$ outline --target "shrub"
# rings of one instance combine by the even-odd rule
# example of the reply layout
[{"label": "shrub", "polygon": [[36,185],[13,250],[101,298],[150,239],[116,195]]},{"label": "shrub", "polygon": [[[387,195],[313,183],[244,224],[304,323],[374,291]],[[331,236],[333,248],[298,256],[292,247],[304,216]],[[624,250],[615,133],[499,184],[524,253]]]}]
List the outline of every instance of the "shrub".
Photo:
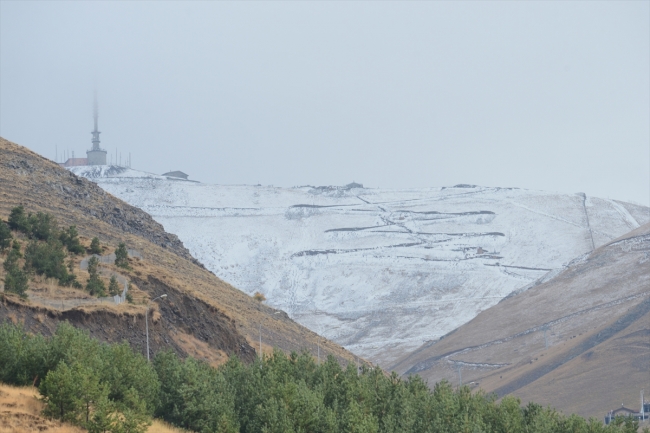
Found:
[{"label": "shrub", "polygon": [[63,245],[57,238],[52,238],[45,242],[39,242],[32,240],[28,245],[25,251],[25,270],[29,272],[34,272],[38,275],[43,275],[48,278],[57,278],[60,285],[70,285],[74,278],[69,274],[64,262],[66,254],[63,249]]},{"label": "shrub", "polygon": [[30,229],[29,222],[23,206],[20,205],[12,209],[8,220],[8,224],[11,229],[22,232],[29,235]]},{"label": "shrub", "polygon": [[26,290],[28,289],[28,277],[26,273],[18,267],[14,266],[6,270],[4,281],[4,288],[5,292],[14,293],[25,299],[27,298]]},{"label": "shrub", "polygon": [[8,226],[4,221],[0,221],[0,252],[2,252],[6,249],[10,247],[12,238],[11,230]]},{"label": "shrub", "polygon": [[29,231],[30,237],[40,240],[47,241],[56,236],[57,228],[57,224],[55,219],[52,215],[45,213],[39,212],[35,215],[30,214],[28,217]]},{"label": "shrub", "polygon": [[90,253],[99,255],[103,252],[102,251],[99,239],[96,237],[94,237],[91,242],[90,249]]},{"label": "shrub", "polygon": [[6,292],[14,293],[18,295],[23,299],[27,297],[26,292],[28,288],[28,275],[19,267],[18,260],[23,257],[20,251],[20,244],[16,241],[14,241],[12,248],[4,262],[3,267],[6,273],[4,280],[4,288]]},{"label": "shrub", "polygon": [[81,244],[78,237],[78,233],[75,226],[73,225],[66,230],[62,230],[59,235],[59,239],[66,247],[69,252],[79,255],[84,253],[86,251]]},{"label": "shrub", "polygon": [[128,256],[128,252],[124,243],[120,243],[115,251],[115,265],[119,267],[129,269]]},{"label": "shrub", "polygon": [[259,292],[255,292],[255,293],[253,296],[254,299],[261,303],[261,302],[266,301],[266,298],[261,292],[257,291]]}]

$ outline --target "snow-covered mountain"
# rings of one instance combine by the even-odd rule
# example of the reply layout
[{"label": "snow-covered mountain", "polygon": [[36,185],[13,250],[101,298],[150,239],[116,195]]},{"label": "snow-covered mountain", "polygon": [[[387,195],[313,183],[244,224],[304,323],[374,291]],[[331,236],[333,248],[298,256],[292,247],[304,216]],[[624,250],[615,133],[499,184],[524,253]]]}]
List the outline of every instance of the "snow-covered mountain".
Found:
[{"label": "snow-covered mountain", "polygon": [[284,310],[296,321],[372,361],[387,367],[406,353],[457,328],[514,291],[522,289],[562,267],[571,260],[649,221],[648,207],[576,194],[571,195],[518,189],[457,185],[453,187],[395,190],[349,187],[312,187],[280,188],[267,186],[213,185],[177,180],[128,169],[105,167],[71,167],[72,172],[96,181],[103,189],[152,215],[168,231],[177,235],[194,256],[219,277],[247,293],[262,292],[270,305]]}]

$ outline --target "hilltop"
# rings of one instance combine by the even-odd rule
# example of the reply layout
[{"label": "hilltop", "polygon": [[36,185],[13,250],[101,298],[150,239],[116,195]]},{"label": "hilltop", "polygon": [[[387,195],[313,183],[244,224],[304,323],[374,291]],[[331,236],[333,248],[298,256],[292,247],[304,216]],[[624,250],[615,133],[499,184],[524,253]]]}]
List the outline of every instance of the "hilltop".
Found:
[{"label": "hilltop", "polygon": [[213,185],[189,182],[117,167],[75,167],[70,170],[93,181],[108,192],[149,213],[158,222],[181,239],[194,256],[219,277],[251,295],[259,290],[273,307],[286,311],[289,317],[385,368],[391,368],[403,355],[454,330],[514,292],[521,291],[562,271],[570,261],[650,221],[647,207],[581,194],[565,194],[461,184],[450,187],[394,190],[363,188],[360,184],[337,187],[302,186],[294,188],[236,185]]},{"label": "hilltop", "polygon": [[[355,360],[354,356],[337,345],[325,340],[292,320],[284,313],[261,303],[219,279],[195,260],[176,236],[167,232],[146,213],[107,193],[92,182],[73,174],[28,149],[0,138],[0,218],[7,220],[11,209],[21,204],[29,213],[44,212],[53,215],[61,227],[76,226],[83,244],[87,246],[95,235],[112,252],[121,241],[138,254],[130,259],[131,271],[124,271],[103,263],[107,271],[121,272],[134,286],[139,298],[135,304],[114,305],[104,302],[73,302],[71,293],[57,289],[47,280],[35,280],[30,287],[28,301],[8,295],[0,306],[0,319],[23,323],[30,331],[50,335],[60,321],[68,321],[77,327],[87,329],[91,335],[107,342],[128,340],[135,349],[144,350],[144,316],[147,302],[162,294],[168,294],[167,301],[153,304],[153,325],[149,328],[152,352],[170,347],[182,355],[191,355],[218,365],[234,353],[244,360],[253,360],[258,349],[260,326],[265,352],[274,346],[286,351],[306,349],[317,355],[318,344],[322,355],[331,354],[342,360]],[[84,273],[78,268],[81,258],[77,258],[75,273]]]}]

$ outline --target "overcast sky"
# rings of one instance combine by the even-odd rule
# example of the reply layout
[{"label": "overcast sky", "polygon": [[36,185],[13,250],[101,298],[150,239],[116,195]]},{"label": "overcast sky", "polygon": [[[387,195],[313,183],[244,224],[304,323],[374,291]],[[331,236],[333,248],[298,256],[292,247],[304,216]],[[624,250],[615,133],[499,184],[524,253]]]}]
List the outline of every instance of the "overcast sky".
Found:
[{"label": "overcast sky", "polygon": [[133,168],[156,173],[180,169],[199,181],[223,184],[260,184],[281,186],[343,184],[354,180],[370,187],[392,188],[442,186],[466,183],[588,194],[650,204],[650,3],[646,1],[586,2],[209,2],[0,2],[0,135],[54,160],[56,146],[84,157],[91,144],[93,88],[98,92],[102,147],[113,153],[132,154]]}]

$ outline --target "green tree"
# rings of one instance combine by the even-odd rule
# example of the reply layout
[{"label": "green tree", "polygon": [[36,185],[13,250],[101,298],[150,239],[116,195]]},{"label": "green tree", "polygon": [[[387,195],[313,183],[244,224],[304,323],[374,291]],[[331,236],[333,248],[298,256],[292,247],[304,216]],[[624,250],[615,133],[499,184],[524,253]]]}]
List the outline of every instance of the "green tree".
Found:
[{"label": "green tree", "polygon": [[28,234],[30,231],[29,221],[24,208],[21,204],[19,206],[12,208],[8,221],[8,224],[11,229],[22,232]]},{"label": "green tree", "polygon": [[57,224],[55,218],[50,214],[41,212],[37,212],[35,215],[31,214],[28,215],[28,220],[30,237],[40,240],[47,241],[56,236],[57,230]]},{"label": "green tree", "polygon": [[113,431],[121,433],[145,433],[151,424],[151,418],[148,414],[146,403],[134,388],[130,388],[125,394],[121,403],[116,406],[122,411],[122,416],[118,418],[120,422]]},{"label": "green tree", "polygon": [[0,382],[8,383],[16,385],[25,385],[38,384],[39,380],[43,378],[48,370],[48,345],[46,339],[40,335],[34,335],[26,333],[21,327],[13,324],[5,323],[0,326]]},{"label": "green tree", "polygon": [[124,243],[120,243],[115,251],[115,265],[122,268],[129,269],[128,256],[128,252]]},{"label": "green tree", "polygon": [[102,252],[102,250],[99,239],[97,237],[93,237],[92,241],[91,239],[90,252],[91,254],[95,254],[100,255]]},{"label": "green tree", "polygon": [[26,290],[28,290],[28,283],[29,279],[27,275],[24,271],[17,267],[12,267],[7,270],[4,280],[4,288],[6,292],[13,293],[18,295],[25,300],[27,297]]},{"label": "green tree", "polygon": [[18,295],[22,298],[27,298],[26,291],[28,288],[28,275],[19,267],[18,260],[23,256],[20,252],[20,244],[16,241],[14,241],[13,246],[3,264],[3,267],[5,271],[4,288],[6,292],[14,293]]},{"label": "green tree", "polygon": [[78,232],[76,226],[72,225],[66,230],[62,230],[59,235],[59,238],[66,247],[69,252],[79,255],[84,253],[85,251],[79,240],[78,236]]},{"label": "green tree", "polygon": [[69,367],[67,363],[64,361],[58,365],[56,369],[49,371],[39,387],[39,391],[45,404],[44,414],[48,416],[56,418],[63,421],[78,422],[81,406],[78,396],[80,389],[80,384],[75,375],[73,368]]},{"label": "green tree", "polygon": [[124,342],[119,344],[105,345],[101,347],[102,370],[101,375],[102,381],[109,385],[109,398],[117,402],[124,401],[130,389],[134,390],[145,405],[147,414],[153,414],[158,404],[160,388],[160,383],[153,367],[142,354],[134,353],[128,343]]},{"label": "green tree", "polygon": [[63,248],[63,244],[56,238],[52,237],[46,242],[39,242],[35,240],[30,241],[25,251],[25,270],[29,272],[33,272],[39,275],[43,275],[48,278],[57,278],[59,285],[69,286],[75,278],[69,274],[65,262],[66,254]]},{"label": "green tree", "polygon": [[120,291],[118,282],[115,276],[116,275],[112,275],[110,281],[109,280],[108,292],[110,296],[115,296],[120,294]]},{"label": "green tree", "polygon": [[118,430],[119,419],[116,407],[114,402],[108,399],[108,391],[104,388],[96,401],[93,413],[89,421],[83,426],[91,433],[100,433],[113,432]]},{"label": "green tree", "polygon": [[99,275],[99,260],[93,255],[88,261],[88,268],[89,278],[86,285],[86,289],[91,295],[100,297],[105,296],[106,287],[105,286]]},{"label": "green tree", "polygon": [[5,222],[0,220],[0,252],[2,252],[6,249],[10,247],[12,238],[12,234],[10,229]]}]

